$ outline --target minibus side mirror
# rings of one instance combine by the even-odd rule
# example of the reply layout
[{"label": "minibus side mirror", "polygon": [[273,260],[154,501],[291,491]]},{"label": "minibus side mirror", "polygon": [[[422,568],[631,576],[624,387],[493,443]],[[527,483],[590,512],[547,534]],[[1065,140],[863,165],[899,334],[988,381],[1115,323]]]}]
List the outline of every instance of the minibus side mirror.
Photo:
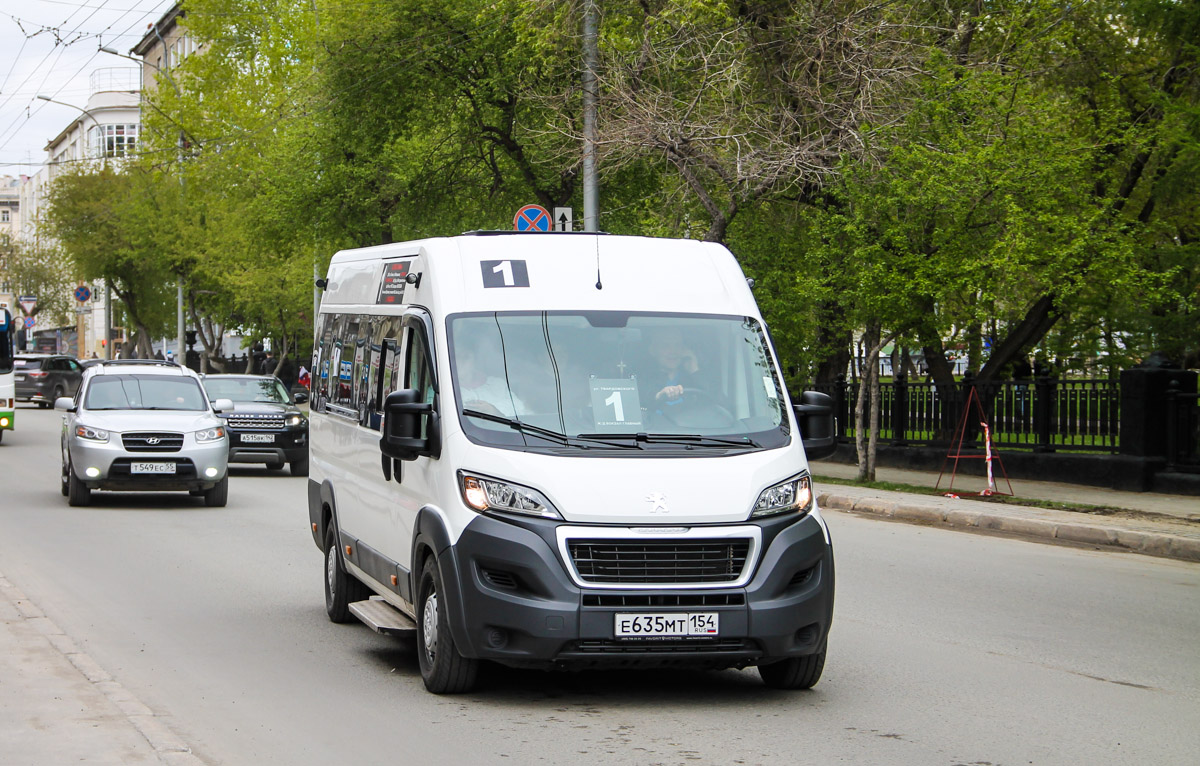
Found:
[{"label": "minibus side mirror", "polygon": [[824,393],[813,391],[805,391],[800,396],[800,403],[793,407],[801,433],[804,450],[809,461],[818,460],[833,455],[837,448],[837,442],[832,397]]},{"label": "minibus side mirror", "polygon": [[309,394],[306,392],[296,392],[293,397],[293,402],[297,404],[305,403],[309,401]]},{"label": "minibus side mirror", "polygon": [[[403,389],[391,393],[386,397],[383,410],[384,414],[380,444],[381,451],[385,456],[401,460],[413,460],[421,456],[437,457],[440,452],[440,425],[433,404],[422,402],[420,392],[414,389]],[[425,426],[426,437],[421,437],[423,422]]]}]

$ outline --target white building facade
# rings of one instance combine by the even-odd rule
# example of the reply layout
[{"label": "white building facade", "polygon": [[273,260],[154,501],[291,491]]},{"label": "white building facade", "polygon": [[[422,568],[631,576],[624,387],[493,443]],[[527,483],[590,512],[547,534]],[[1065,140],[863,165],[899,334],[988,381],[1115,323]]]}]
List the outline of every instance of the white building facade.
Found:
[{"label": "white building facade", "polygon": [[[85,107],[44,98],[65,113],[72,109],[76,112],[61,132],[45,144],[46,160],[42,167],[31,176],[23,176],[18,195],[18,206],[21,212],[16,238],[25,245],[37,248],[49,244],[44,224],[50,190],[55,179],[71,169],[90,164],[116,162],[136,151],[140,132],[140,102],[141,72],[136,67],[99,68],[90,75],[89,97]],[[35,326],[31,345],[41,349],[75,354],[80,358],[105,357],[104,333],[105,293],[103,282],[92,284],[75,283],[62,288],[73,292],[78,287],[86,287],[90,295],[86,301],[70,300],[76,311],[74,326]]]}]

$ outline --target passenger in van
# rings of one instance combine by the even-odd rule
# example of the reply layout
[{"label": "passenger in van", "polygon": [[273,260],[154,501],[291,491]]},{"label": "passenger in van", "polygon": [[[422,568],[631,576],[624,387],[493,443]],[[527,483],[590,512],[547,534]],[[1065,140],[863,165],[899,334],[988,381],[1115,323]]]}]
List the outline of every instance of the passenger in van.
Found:
[{"label": "passenger in van", "polygon": [[490,414],[513,418],[526,412],[525,404],[510,391],[499,355],[486,348],[480,340],[464,339],[456,345],[457,376],[463,409],[471,409]]}]

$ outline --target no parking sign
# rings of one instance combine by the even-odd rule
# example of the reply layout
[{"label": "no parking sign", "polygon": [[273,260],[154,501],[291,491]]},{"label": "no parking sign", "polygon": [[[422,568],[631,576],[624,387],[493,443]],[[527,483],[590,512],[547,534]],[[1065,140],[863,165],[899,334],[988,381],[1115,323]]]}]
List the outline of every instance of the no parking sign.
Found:
[{"label": "no parking sign", "polygon": [[552,227],[552,220],[549,212],[538,204],[525,205],[517,211],[513,223],[514,230],[524,232],[549,232]]}]

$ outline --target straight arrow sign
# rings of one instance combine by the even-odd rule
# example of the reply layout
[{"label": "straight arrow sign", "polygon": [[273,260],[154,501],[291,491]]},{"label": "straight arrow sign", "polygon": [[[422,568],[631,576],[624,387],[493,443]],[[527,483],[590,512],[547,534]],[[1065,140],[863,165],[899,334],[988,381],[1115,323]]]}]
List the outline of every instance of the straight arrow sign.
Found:
[{"label": "straight arrow sign", "polygon": [[569,232],[573,231],[573,209],[570,207],[554,207],[554,219],[555,231],[562,232]]}]

